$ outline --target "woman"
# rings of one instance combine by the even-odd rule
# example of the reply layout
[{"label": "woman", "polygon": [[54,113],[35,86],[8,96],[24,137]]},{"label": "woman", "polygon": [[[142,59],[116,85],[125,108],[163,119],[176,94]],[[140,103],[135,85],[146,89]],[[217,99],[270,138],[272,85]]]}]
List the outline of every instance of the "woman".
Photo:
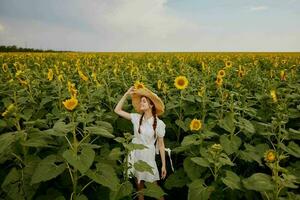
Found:
[{"label": "woman", "polygon": [[[166,169],[165,154],[165,147],[163,138],[165,134],[165,123],[161,120],[156,117],[164,112],[164,105],[160,98],[155,94],[148,89],[144,87],[145,88],[135,89],[133,85],[128,90],[121,99],[116,106],[114,111],[119,115],[129,120],[133,123],[134,129],[134,137],[132,141],[133,143],[142,144],[149,147],[141,150],[134,150],[130,152],[129,159],[129,163],[133,164],[136,160],[142,160],[146,162],[152,167],[153,173],[145,172],[140,172],[132,168],[128,171],[134,175],[137,186],[138,192],[144,188],[144,181],[150,182],[154,182],[158,185],[157,180],[159,180],[159,174],[155,160],[155,150],[157,154],[158,148],[160,153],[162,162],[161,173],[161,179],[165,178],[167,173]],[[121,109],[128,95],[131,95],[132,99],[133,106],[138,113],[129,113]],[[144,199],[143,195],[139,193],[139,200]],[[154,145],[156,138],[158,147]],[[165,199],[162,196],[161,199]]]}]

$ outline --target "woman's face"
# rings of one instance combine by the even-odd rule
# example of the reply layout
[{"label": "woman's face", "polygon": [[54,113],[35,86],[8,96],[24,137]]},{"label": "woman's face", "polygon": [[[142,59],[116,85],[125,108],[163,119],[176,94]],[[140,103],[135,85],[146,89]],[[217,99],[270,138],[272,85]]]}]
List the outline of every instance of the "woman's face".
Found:
[{"label": "woman's face", "polygon": [[145,111],[149,109],[152,109],[152,106],[149,101],[146,97],[142,97],[140,101],[140,110]]}]

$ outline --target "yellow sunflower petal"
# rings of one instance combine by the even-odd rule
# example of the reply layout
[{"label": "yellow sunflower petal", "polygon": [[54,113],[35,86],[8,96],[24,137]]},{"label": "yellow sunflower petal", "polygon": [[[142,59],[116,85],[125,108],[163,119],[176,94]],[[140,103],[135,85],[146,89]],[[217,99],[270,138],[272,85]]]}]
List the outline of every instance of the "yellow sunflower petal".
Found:
[{"label": "yellow sunflower petal", "polygon": [[174,84],[177,89],[181,90],[185,89],[188,85],[189,84],[188,79],[184,76],[179,76],[175,78]]},{"label": "yellow sunflower petal", "polygon": [[71,99],[68,99],[63,102],[63,104],[65,107],[67,109],[71,111],[75,109],[78,104],[78,100],[76,98],[72,97]]}]

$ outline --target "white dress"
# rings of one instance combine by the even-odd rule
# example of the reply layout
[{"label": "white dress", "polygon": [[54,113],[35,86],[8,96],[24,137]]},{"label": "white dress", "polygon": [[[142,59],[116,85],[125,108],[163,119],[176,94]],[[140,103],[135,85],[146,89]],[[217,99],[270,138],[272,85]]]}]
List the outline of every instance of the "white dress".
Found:
[{"label": "white dress", "polygon": [[[155,161],[155,153],[159,154],[158,142],[155,148],[154,144],[157,137],[164,137],[165,133],[165,128],[166,126],[164,122],[157,117],[157,122],[156,133],[157,135],[154,139],[154,134],[153,125],[154,120],[153,116],[148,119],[143,118],[140,128],[140,134],[138,133],[139,121],[142,114],[136,113],[130,113],[131,117],[131,121],[133,125],[134,131],[134,136],[131,143],[142,144],[148,147],[141,150],[136,149],[131,151],[128,156],[128,167],[130,163],[132,167],[128,171],[128,176],[131,178],[133,174],[137,179],[139,184],[141,180],[149,182],[160,180],[160,177],[156,162]],[[142,160],[146,162],[152,167],[153,174],[146,172],[142,172],[135,170],[133,166],[134,162],[139,161],[137,160]],[[170,160],[172,169],[174,171],[171,158],[171,151],[169,148],[165,148],[169,155]]]}]

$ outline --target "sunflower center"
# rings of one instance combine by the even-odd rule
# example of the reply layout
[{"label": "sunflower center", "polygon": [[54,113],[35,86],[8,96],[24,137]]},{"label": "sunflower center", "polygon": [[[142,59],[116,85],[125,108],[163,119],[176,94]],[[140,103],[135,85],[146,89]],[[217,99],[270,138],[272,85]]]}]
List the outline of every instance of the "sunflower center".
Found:
[{"label": "sunflower center", "polygon": [[275,159],[275,155],[271,152],[270,152],[267,157],[268,157],[268,160],[273,161]]},{"label": "sunflower center", "polygon": [[194,124],[194,128],[199,128],[200,126],[199,122],[195,122]]},{"label": "sunflower center", "polygon": [[178,81],[178,85],[183,86],[185,83],[186,82],[182,79],[179,79]]}]

